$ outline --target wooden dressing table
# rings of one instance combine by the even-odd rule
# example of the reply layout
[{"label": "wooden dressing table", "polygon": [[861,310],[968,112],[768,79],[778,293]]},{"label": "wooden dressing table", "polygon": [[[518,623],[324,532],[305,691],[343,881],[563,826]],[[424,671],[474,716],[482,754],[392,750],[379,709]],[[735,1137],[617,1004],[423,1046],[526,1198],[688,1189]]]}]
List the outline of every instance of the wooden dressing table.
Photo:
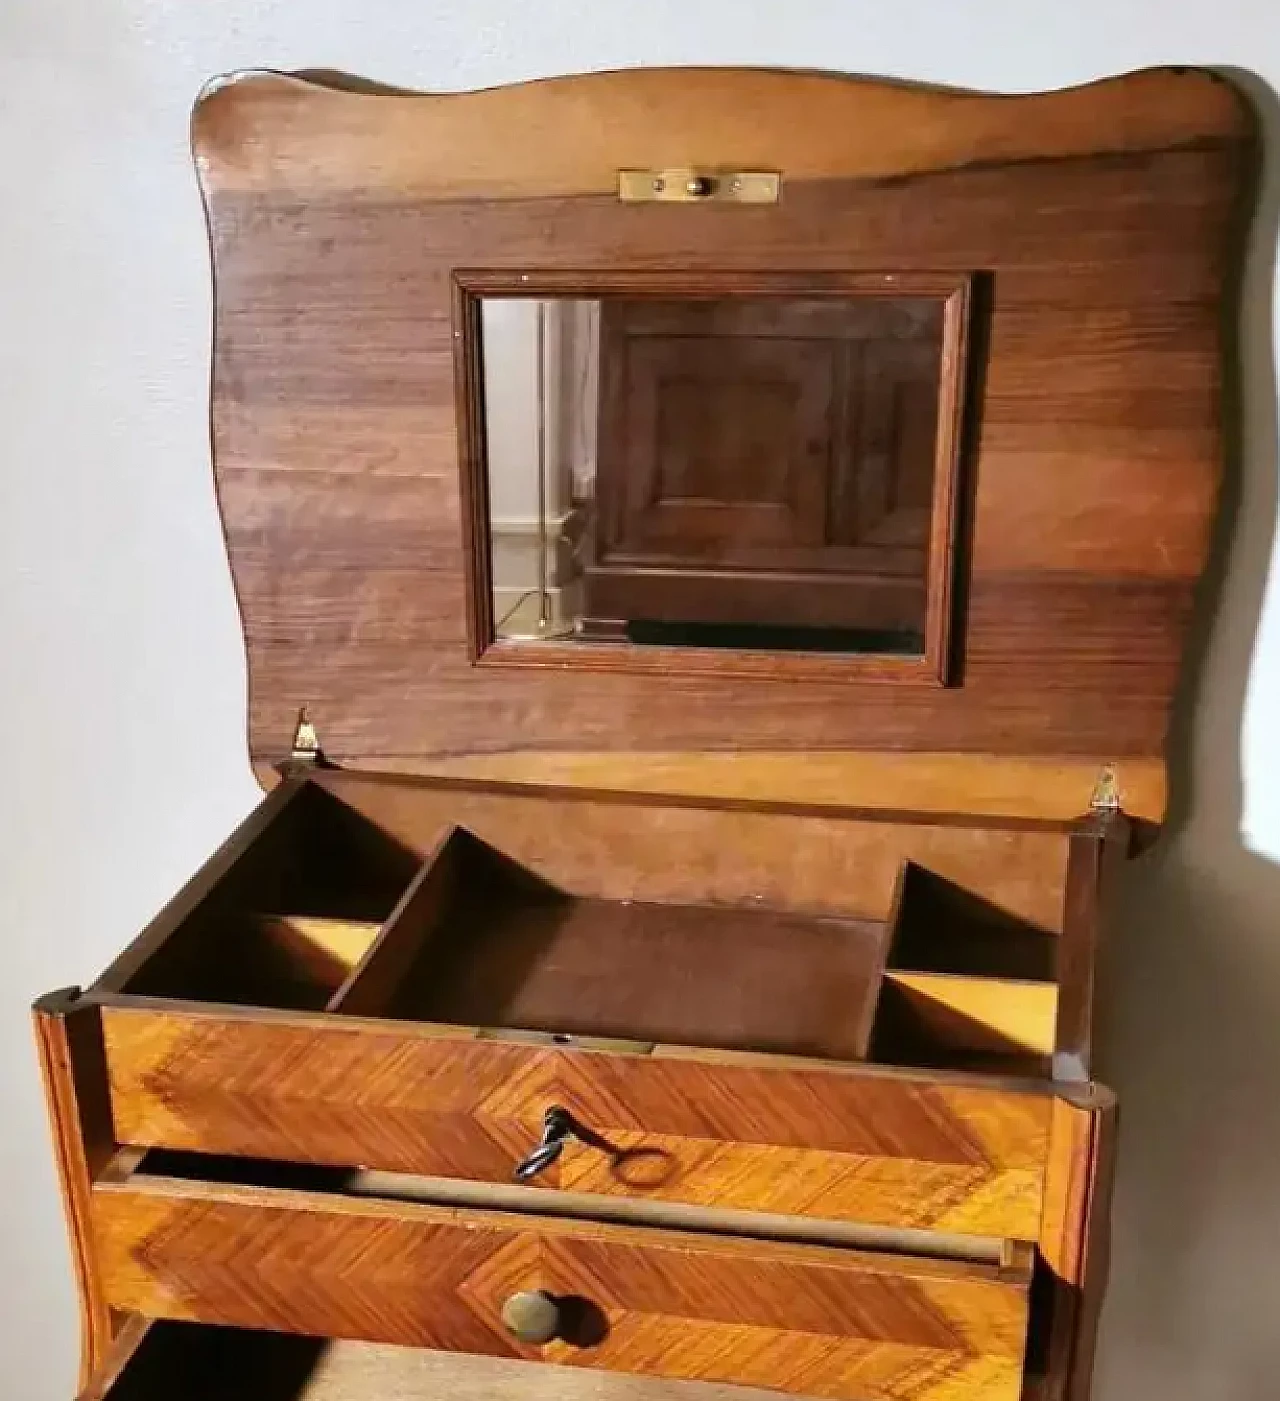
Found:
[{"label": "wooden dressing table", "polygon": [[[1090,1076],[1096,939],[1110,882],[1164,818],[1169,713],[1221,478],[1223,332],[1253,161],[1253,118],[1232,86],[1206,72],[1157,70],[1050,95],[995,98],[793,72],[636,70],[450,96],[413,96],[255,72],[212,84],[196,107],[193,145],[210,224],[215,288],[213,467],[249,655],[251,757],[268,793],[258,809],[96,983],[43,997],[35,1011],[83,1314],[83,1401],[385,1401],[412,1397],[728,1401],[744,1387],[845,1401],[1085,1401],[1104,1280],[1116,1103]],[[581,553],[583,616],[622,619],[614,636],[581,624],[503,636],[491,588],[490,417],[480,385],[486,298],[597,300],[607,336],[663,331],[645,359],[651,419],[618,418],[603,385],[594,535]],[[899,532],[851,526],[872,458],[912,463]],[[852,421],[890,423],[883,377],[896,364],[910,389],[874,454]],[[853,374],[849,337],[874,333],[873,373]],[[636,618],[694,629],[640,636]],[[867,640],[887,628],[913,637],[894,649]]]}]

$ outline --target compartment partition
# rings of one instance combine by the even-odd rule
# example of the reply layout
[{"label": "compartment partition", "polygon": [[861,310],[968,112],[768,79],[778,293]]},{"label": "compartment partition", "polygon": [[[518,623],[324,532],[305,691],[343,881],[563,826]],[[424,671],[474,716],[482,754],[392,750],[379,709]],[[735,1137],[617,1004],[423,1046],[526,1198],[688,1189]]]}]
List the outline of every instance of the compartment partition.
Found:
[{"label": "compartment partition", "polygon": [[[399,780],[357,773],[319,775],[404,841],[419,847],[447,810],[462,823],[427,853],[422,894],[389,921],[365,960],[329,1005],[344,1013],[575,1038],[697,1046],[1022,1075],[1043,1074],[1057,1045],[1057,970],[1063,967],[1063,892],[1069,843],[1092,840],[1070,824],[1009,822],[980,825],[900,814],[878,818],[739,803],[703,804],[602,794],[544,791],[535,798],[517,785]],[[803,909],[773,904],[774,863],[795,842],[793,870]],[[718,825],[744,868],[735,879],[704,843]],[[722,902],[694,904],[680,897],[690,888],[709,888]],[[777,824],[772,847],[763,844],[756,825]],[[891,892],[886,856],[902,853]],[[833,861],[831,842],[849,843],[850,855]],[[1088,956],[1074,974],[1091,978]]]},{"label": "compartment partition", "polygon": [[428,857],[412,888],[363,961],[331,1003],[331,1010],[405,1020],[545,1033],[566,1041],[581,1037],[855,1059],[864,1057],[890,929],[885,921],[807,916],[786,911],[607,900],[572,894],[530,871],[465,829],[454,829]]},{"label": "compartment partition", "polygon": [[894,931],[880,988],[869,1050],[872,1059],[894,1064],[990,1071],[1030,1076],[1047,1073],[1056,1042],[1059,989],[1054,977],[1063,935],[1039,928],[910,860],[903,869]]}]

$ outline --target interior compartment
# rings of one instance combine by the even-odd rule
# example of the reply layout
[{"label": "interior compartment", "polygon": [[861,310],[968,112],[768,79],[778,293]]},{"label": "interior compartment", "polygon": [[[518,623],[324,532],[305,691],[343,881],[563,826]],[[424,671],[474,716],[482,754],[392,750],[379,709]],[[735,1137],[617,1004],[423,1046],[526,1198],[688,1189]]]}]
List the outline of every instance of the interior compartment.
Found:
[{"label": "interior compartment", "polygon": [[331,1004],[334,1010],[370,1016],[545,1034],[565,1044],[582,1037],[644,1044],[663,1043],[1020,1074],[1042,1072],[1053,1052],[1058,989],[1043,973],[1053,966],[1056,939],[910,861],[902,868],[894,903],[885,920],[844,919],[774,910],[608,900],[568,893],[464,829],[455,829],[428,858],[401,907]]},{"label": "interior compartment", "polygon": [[897,917],[880,987],[869,1051],[872,1059],[891,1064],[993,1071],[1000,1074],[1046,1074],[1055,1046],[1059,990],[1054,977],[1060,936],[1038,929],[940,875],[909,862],[903,867]]},{"label": "interior compartment", "polygon": [[1044,1074],[1056,1049],[1060,969],[1088,985],[1092,957],[1068,958],[1064,882],[1073,829],[1067,824],[970,824],[736,803],[712,804],[450,781],[428,782],[319,769],[283,796],[193,898],[181,899],[100,982],[108,992],[448,1025],[476,1035],[619,1043],[637,1051],[654,1044],[1021,1075]]},{"label": "interior compartment", "polygon": [[1046,1075],[1053,1051],[1058,992],[1054,984],[887,971],[881,987],[871,1047],[871,1059],[882,1063],[907,1066],[962,1069],[1020,1076]]},{"label": "interior compartment", "polygon": [[548,1033],[555,1037],[587,1037],[847,1058],[864,1056],[889,932],[886,922],[801,915],[786,911],[605,900],[570,894],[531,872],[466,830],[458,829],[436,851],[419,900],[407,902],[335,1006],[342,1011],[396,1018]]},{"label": "interior compartment", "polygon": [[891,967],[942,974],[1045,981],[1053,980],[1058,936],[1002,908],[981,895],[910,860],[902,870],[897,925],[889,958]]},{"label": "interior compartment", "polygon": [[304,784],[292,792],[257,838],[246,846],[223,875],[121,986],[123,992],[141,995],[307,1010],[323,1009],[369,948],[418,868],[417,857],[344,802],[318,785]]}]

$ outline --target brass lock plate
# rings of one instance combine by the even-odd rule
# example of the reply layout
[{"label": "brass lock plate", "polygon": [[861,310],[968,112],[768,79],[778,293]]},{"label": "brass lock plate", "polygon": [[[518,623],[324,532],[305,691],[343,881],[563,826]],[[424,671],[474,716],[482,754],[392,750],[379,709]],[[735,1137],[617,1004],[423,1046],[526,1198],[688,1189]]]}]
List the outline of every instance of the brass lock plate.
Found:
[{"label": "brass lock plate", "polygon": [[619,171],[619,197],[621,201],[633,203],[648,202],[770,204],[780,201],[781,176],[777,172],[721,170],[678,167],[652,170],[627,169]]}]

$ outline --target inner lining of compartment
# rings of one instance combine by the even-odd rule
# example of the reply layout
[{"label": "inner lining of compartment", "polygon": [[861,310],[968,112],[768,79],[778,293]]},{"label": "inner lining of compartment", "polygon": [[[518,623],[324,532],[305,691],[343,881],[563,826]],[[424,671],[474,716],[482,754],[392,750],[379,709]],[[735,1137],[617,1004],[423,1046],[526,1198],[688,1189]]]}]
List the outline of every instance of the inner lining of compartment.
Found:
[{"label": "inner lining of compartment", "polygon": [[406,902],[336,1006],[342,1012],[491,1028],[510,1028],[564,1035],[850,1058],[863,1057],[888,934],[885,922],[804,915],[775,910],[614,901],[572,895],[533,874],[467,831],[456,829],[432,857],[430,886],[418,901]]},{"label": "inner lining of compartment", "polygon": [[662,1043],[1019,1074],[1040,1074],[1053,1052],[1058,990],[1050,975],[1057,941],[909,861],[902,869],[896,902],[887,920],[856,920],[764,909],[605,900],[569,894],[466,830],[456,828],[423,864],[412,890],[329,1006],[342,1013],[547,1034],[554,1039],[595,1038],[646,1044]]},{"label": "inner lining of compartment", "polygon": [[[428,816],[450,810],[449,794],[387,789],[398,808],[364,810],[320,783],[306,781],[119,990],[128,994],[453,1025],[481,1035],[523,1034],[556,1042],[623,1042],[631,1050],[659,1044],[1022,1075],[1045,1073],[1054,1049],[1059,991],[1055,979],[1061,937],[909,858],[902,860],[892,901],[845,895],[838,880],[891,882],[878,841],[890,852],[910,850],[903,826],[856,827],[857,848],[882,864],[874,878],[847,855],[840,876],[825,874],[845,829],[774,826],[773,838],[792,843],[798,879],[821,868],[827,908],[802,912],[753,895],[753,862],[778,864],[779,852],[762,845],[742,852],[743,869],[727,882],[722,864],[736,849],[733,828],[717,843],[714,810],[705,819],[674,809],[669,847],[652,811],[636,806],[596,818],[565,802],[542,813],[528,796],[456,795],[466,827]],[[957,829],[956,844],[983,877],[1004,855],[999,833]],[[714,859],[718,903],[686,904],[675,895],[707,887],[695,874]],[[636,898],[605,898],[615,863],[621,884],[633,879],[627,861],[646,873]],[[839,913],[842,899],[881,914],[868,919]],[[687,871],[653,878],[665,860]],[[608,863],[597,880],[590,861]],[[636,853],[625,843],[635,825]]]},{"label": "inner lining of compartment", "polygon": [[908,861],[902,871],[897,918],[874,1017],[869,1053],[872,1060],[890,1064],[992,1071],[1007,1074],[1046,1074],[1055,1044],[1059,989],[1054,977],[1060,937],[1032,927],[933,872]]},{"label": "inner lining of compartment", "polygon": [[302,1010],[322,1010],[373,942],[419,865],[417,856],[319,785],[304,784],[290,798],[287,805],[120,990],[130,994]]}]

